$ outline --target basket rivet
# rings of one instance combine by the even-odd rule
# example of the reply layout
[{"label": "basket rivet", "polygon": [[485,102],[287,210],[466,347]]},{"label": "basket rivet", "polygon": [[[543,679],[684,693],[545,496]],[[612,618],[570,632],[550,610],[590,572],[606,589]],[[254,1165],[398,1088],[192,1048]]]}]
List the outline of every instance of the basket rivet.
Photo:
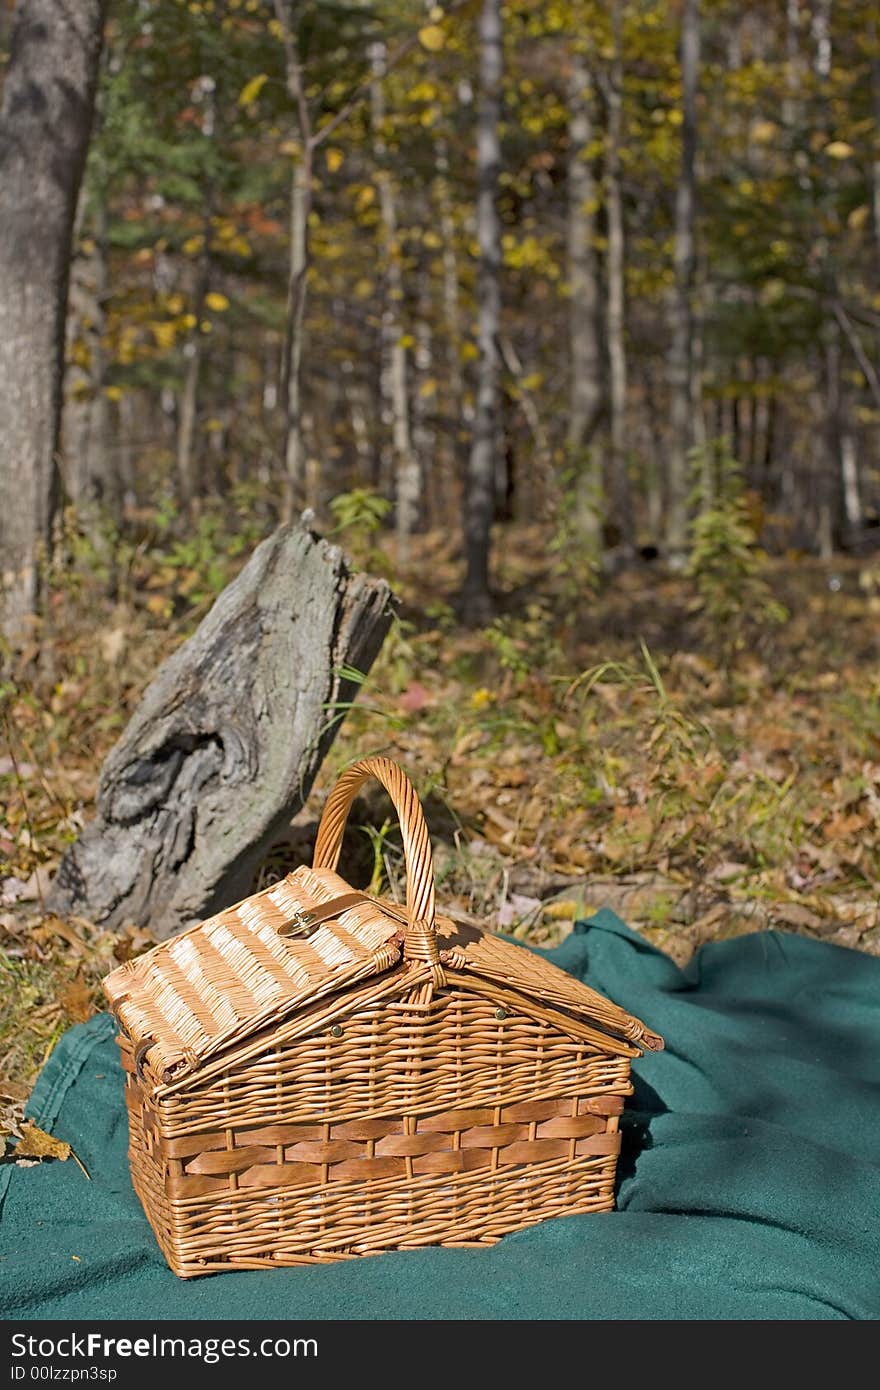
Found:
[{"label": "basket rivet", "polygon": [[498,1007],[495,1012],[495,1016],[497,1020],[501,1021],[505,1020],[508,1016],[508,1011],[502,1007]]},{"label": "basket rivet", "polygon": [[331,1026],[330,1033],[332,1037],[337,1038],[341,1037],[343,1033],[343,1029],[339,1024]]}]

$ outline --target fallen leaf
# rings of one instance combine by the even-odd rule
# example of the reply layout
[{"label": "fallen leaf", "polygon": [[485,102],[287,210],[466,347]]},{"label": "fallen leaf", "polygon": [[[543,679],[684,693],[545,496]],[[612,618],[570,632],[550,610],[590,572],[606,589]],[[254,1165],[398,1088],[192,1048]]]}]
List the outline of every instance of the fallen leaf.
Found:
[{"label": "fallen leaf", "polygon": [[0,904],[11,905],[27,896],[27,882],[15,876],[11,876],[0,880]]},{"label": "fallen leaf", "polygon": [[509,927],[514,923],[532,915],[541,908],[541,899],[513,893],[499,907],[497,915],[497,924],[502,930]]},{"label": "fallen leaf", "polygon": [[77,1023],[86,1022],[95,1011],[92,996],[92,991],[80,972],[59,992],[59,1001],[71,1021]]},{"label": "fallen leaf", "polygon": [[19,895],[21,901],[42,901],[48,891],[56,865],[52,863],[38,866],[30,875]]},{"label": "fallen leaf", "polygon": [[87,947],[86,943],[83,939],[68,922],[58,917],[52,916],[44,919],[42,926],[51,932],[59,936],[69,944],[77,955],[82,955],[86,953]]},{"label": "fallen leaf", "polygon": [[847,838],[856,832],[865,828],[867,824],[866,818],[862,814],[854,813],[848,815],[837,813],[823,825],[823,834],[826,840],[832,841]]},{"label": "fallen leaf", "polygon": [[29,1095],[29,1088],[20,1083],[6,1078],[0,1077],[0,1098],[8,1099],[14,1101],[26,1101]]},{"label": "fallen leaf", "polygon": [[567,899],[553,901],[545,905],[543,911],[543,916],[556,920],[573,920],[578,913],[581,905],[575,900]]},{"label": "fallen leaf", "polygon": [[822,919],[812,910],[801,904],[785,902],[774,904],[772,908],[772,917],[794,927],[816,929],[822,925]]},{"label": "fallen leaf", "polygon": [[399,705],[405,712],[412,713],[420,711],[430,703],[430,692],[420,683],[413,680],[399,697]]},{"label": "fallen leaf", "polygon": [[11,756],[4,756],[0,758],[0,775],[7,775],[16,773],[23,778],[32,776],[36,770],[35,766],[28,762],[15,762]]},{"label": "fallen leaf", "polygon": [[71,1156],[71,1147],[67,1142],[57,1139],[28,1120],[22,1128],[22,1136],[15,1150],[16,1158],[30,1158],[37,1159],[52,1158],[65,1161]]},{"label": "fallen leaf", "polygon": [[125,627],[119,626],[101,633],[99,639],[104,660],[110,665],[116,665],[120,659],[126,643],[127,631]]}]

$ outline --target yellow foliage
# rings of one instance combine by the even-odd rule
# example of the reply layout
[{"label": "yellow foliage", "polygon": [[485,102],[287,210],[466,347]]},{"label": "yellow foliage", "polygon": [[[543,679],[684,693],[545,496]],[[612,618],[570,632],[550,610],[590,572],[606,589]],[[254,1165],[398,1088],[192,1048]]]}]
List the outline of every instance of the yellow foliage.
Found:
[{"label": "yellow foliage", "polygon": [[853,209],[849,214],[847,221],[847,225],[854,230],[860,230],[867,222],[869,215],[869,208],[867,204],[863,204]]},{"label": "yellow foliage", "polygon": [[435,100],[438,95],[438,90],[435,84],[426,80],[421,80],[408,92],[409,100],[413,102],[431,101]]},{"label": "yellow foliage", "polygon": [[503,235],[502,242],[505,265],[513,269],[530,270],[542,275],[549,279],[559,279],[560,269],[545,245],[534,234],[528,234],[518,241],[513,233]]},{"label": "yellow foliage", "polygon": [[446,36],[444,31],[438,24],[430,24],[420,29],[418,35],[419,41],[425,49],[431,52],[438,52],[445,46]]},{"label": "yellow foliage", "polygon": [[362,213],[372,205],[375,200],[376,195],[374,187],[368,183],[359,188],[356,195],[355,202],[355,208],[358,213]]},{"label": "yellow foliage", "polygon": [[196,255],[203,249],[204,243],[204,236],[199,233],[188,238],[183,244],[181,249],[185,255]]},{"label": "yellow foliage", "polygon": [[104,392],[105,397],[112,401],[118,401],[122,399],[124,393],[122,388],[117,385],[112,385],[105,387]]},{"label": "yellow foliage", "polygon": [[69,361],[74,365],[86,372],[91,366],[92,358],[87,344],[83,339],[79,338],[72,343],[69,352]]},{"label": "yellow foliage", "polygon": [[230,300],[223,294],[216,291],[209,291],[205,297],[205,303],[206,307],[216,312],[225,312],[230,306]]},{"label": "yellow foliage", "polygon": [[242,89],[238,98],[238,104],[242,107],[248,106],[254,103],[259,96],[263,87],[268,80],[268,74],[264,73],[260,73],[248,81]]},{"label": "yellow foliage", "polygon": [[845,141],[835,140],[826,145],[824,150],[825,154],[832,158],[839,160],[845,159],[851,157],[855,152],[854,147]]},{"label": "yellow foliage", "polygon": [[325,153],[325,159],[328,172],[332,174],[338,171],[344,161],[344,152],[336,147],[329,147]]},{"label": "yellow foliage", "polygon": [[419,388],[419,398],[426,399],[433,397],[437,391],[437,383],[435,379],[430,378],[422,382]]},{"label": "yellow foliage", "polygon": [[543,916],[555,920],[573,920],[581,909],[581,905],[576,900],[567,899],[550,902],[543,907]]},{"label": "yellow foliage", "polygon": [[478,687],[472,694],[469,702],[472,708],[478,710],[483,709],[494,702],[496,698],[494,694],[486,687]]},{"label": "yellow foliage", "polygon": [[244,258],[252,255],[252,248],[249,242],[244,236],[234,235],[227,240],[218,235],[217,241],[212,244],[212,249],[219,249],[225,254],[234,255]]},{"label": "yellow foliage", "polygon": [[157,346],[162,350],[168,350],[175,344],[177,334],[174,322],[168,321],[160,321],[151,324],[151,331]]}]

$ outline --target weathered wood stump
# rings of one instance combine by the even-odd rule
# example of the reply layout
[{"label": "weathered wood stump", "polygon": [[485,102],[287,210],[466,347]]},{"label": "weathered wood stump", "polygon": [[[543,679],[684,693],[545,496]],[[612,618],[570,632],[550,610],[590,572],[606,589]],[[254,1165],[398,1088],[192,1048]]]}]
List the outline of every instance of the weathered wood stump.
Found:
[{"label": "weathered wood stump", "polygon": [[64,856],[47,903],[58,914],[74,912],[110,926],[134,921],[165,937],[249,894],[257,866],[276,835],[304,803],[321,762],[359,685],[348,673],[369,671],[391,621],[391,594],[386,582],[350,572],[341,551],[297,526],[283,526],[259,546],[242,572],[222,593],[195,633],[163,664],[101,772],[95,817]]}]

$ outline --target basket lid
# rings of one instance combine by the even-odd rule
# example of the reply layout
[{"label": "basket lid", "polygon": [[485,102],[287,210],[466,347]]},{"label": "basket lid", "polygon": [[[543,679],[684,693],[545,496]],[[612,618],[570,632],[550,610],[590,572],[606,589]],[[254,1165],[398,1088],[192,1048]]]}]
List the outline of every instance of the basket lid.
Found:
[{"label": "basket lid", "polygon": [[400,925],[364,896],[306,936],[282,934],[316,909],[352,891],[336,873],[302,866],[275,885],[223,911],[112,971],[102,983],[114,1015],[140,1057],[148,1057],[151,1069],[167,1081],[184,1076],[224,1049],[348,984],[374,976],[401,960]]},{"label": "basket lid", "polygon": [[[175,1085],[210,1061],[333,994],[343,1009],[354,986],[396,967],[390,986],[404,992],[420,981],[455,984],[533,1009],[582,1040],[597,1043],[621,1055],[636,1056],[641,1048],[658,1049],[664,1045],[641,1021],[536,954],[470,924],[436,914],[430,840],[416,793],[402,770],[388,759],[369,759],[351,766],[328,797],[317,838],[313,868],[300,867],[279,883],[214,916],[113,971],[103,982],[111,1007],[133,1047],[139,1068],[144,1062],[164,1086]],[[369,775],[378,777],[390,792],[401,819],[408,876],[406,908],[356,892],[335,872],[345,820],[355,791]]]}]

